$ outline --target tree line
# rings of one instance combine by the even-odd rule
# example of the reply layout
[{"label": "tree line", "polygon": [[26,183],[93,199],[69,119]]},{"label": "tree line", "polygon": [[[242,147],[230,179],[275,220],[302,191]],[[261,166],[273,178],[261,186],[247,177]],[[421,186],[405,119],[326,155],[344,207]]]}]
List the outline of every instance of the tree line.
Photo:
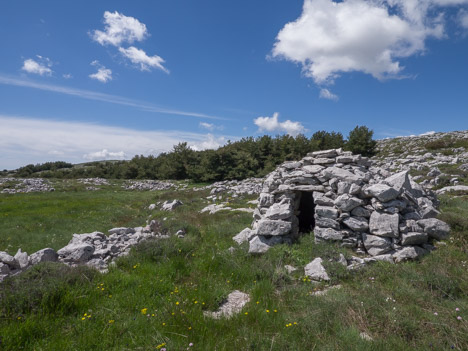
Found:
[{"label": "tree line", "polygon": [[309,138],[303,135],[299,135],[295,137],[289,135],[275,136],[247,137],[235,142],[229,142],[225,145],[215,150],[196,151],[190,148],[186,142],[175,145],[171,151],[157,156],[136,156],[128,161],[91,162],[87,164],[73,167],[66,162],[47,163],[40,165],[28,165],[17,170],[17,176],[23,177],[30,176],[35,176],[47,178],[74,178],[97,177],[113,179],[191,179],[197,182],[208,182],[224,180],[243,179],[250,177],[262,177],[275,169],[277,165],[288,160],[298,160],[304,157],[308,153],[314,151],[340,148],[371,157],[375,152],[376,142],[373,138],[373,131],[364,126],[356,126],[349,134],[346,141],[340,132],[317,131]]}]

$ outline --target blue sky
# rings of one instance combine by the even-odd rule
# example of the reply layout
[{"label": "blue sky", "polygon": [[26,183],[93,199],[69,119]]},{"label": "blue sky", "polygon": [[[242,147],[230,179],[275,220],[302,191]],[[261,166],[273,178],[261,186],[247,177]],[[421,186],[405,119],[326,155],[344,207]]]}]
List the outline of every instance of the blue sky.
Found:
[{"label": "blue sky", "polygon": [[357,125],[365,125],[373,129],[377,138],[466,129],[468,125],[468,0],[361,0],[229,1],[201,0],[115,1],[81,2],[17,0],[0,2],[0,169],[47,161],[64,160],[76,163],[100,159],[127,159],[136,154],[154,154],[169,150],[179,141],[186,141],[195,149],[216,147],[228,141],[250,136],[305,133],[308,137],[317,130],[338,131],[345,135]]}]

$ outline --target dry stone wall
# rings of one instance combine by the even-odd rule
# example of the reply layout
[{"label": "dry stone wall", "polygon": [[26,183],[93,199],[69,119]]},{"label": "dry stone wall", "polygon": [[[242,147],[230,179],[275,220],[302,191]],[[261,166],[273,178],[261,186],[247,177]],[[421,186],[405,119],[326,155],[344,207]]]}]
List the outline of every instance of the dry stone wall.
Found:
[{"label": "dry stone wall", "polygon": [[383,168],[373,167],[367,158],[337,149],[310,153],[300,161],[284,163],[268,175],[264,183],[254,215],[252,229],[246,229],[233,238],[238,242],[249,241],[249,253],[263,253],[273,245],[280,243],[289,243],[298,238],[300,232],[314,232],[316,242],[339,241],[343,246],[355,249],[359,253],[366,253],[378,259],[397,262],[418,257],[433,249],[432,240],[440,240],[449,236],[449,228],[447,224],[435,218],[439,214],[437,201],[432,192],[425,190],[412,180],[407,171],[393,174]]}]

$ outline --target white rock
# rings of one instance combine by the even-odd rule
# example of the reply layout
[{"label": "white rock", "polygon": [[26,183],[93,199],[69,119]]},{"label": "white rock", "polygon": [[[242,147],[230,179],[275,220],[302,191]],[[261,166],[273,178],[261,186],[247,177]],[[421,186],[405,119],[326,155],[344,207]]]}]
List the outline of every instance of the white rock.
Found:
[{"label": "white rock", "polygon": [[309,277],[313,280],[314,280],[321,281],[319,280],[329,281],[330,279],[325,269],[322,264],[323,260],[319,257],[318,257],[305,266],[304,271],[305,269],[305,275]]},{"label": "white rock", "polygon": [[217,319],[224,317],[227,318],[231,318],[232,316],[241,312],[243,307],[250,301],[250,296],[247,294],[237,290],[235,290],[228,295],[226,302],[222,304],[218,310],[214,312],[204,311],[204,316],[212,318]]},{"label": "white rock", "polygon": [[398,238],[399,234],[399,214],[389,214],[381,213],[374,211],[371,215],[369,222],[369,227],[371,234],[385,237],[389,237]]}]

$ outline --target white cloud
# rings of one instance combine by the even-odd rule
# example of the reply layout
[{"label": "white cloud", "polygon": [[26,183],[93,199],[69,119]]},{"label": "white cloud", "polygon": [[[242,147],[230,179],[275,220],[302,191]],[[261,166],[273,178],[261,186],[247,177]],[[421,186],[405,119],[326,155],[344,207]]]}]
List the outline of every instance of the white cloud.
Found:
[{"label": "white cloud", "polygon": [[23,71],[30,73],[37,74],[42,76],[46,75],[49,76],[53,73],[51,69],[52,65],[51,61],[47,58],[37,55],[37,61],[32,59],[28,59],[24,60],[22,68]]},{"label": "white cloud", "polygon": [[459,23],[463,28],[468,29],[468,11],[463,9],[461,9],[458,14],[458,19]]},{"label": "white cloud", "polygon": [[144,71],[148,71],[152,68],[156,68],[168,73],[170,72],[162,65],[165,61],[160,56],[156,55],[152,56],[148,56],[145,51],[132,46],[127,49],[120,47],[119,52],[127,58],[133,63],[139,66],[140,70]]},{"label": "white cloud", "polygon": [[419,136],[427,136],[436,134],[436,132],[434,131],[430,131],[423,133],[419,134]]},{"label": "white cloud", "polygon": [[320,98],[336,101],[340,100],[339,99],[339,97],[331,92],[331,91],[325,88],[322,88],[320,91]]},{"label": "white cloud", "polygon": [[93,152],[83,155],[83,158],[89,160],[113,160],[117,159],[122,160],[126,158],[127,158],[127,156],[123,151],[115,152],[110,152],[106,149],[103,149],[100,151]]},{"label": "white cloud", "polygon": [[47,91],[73,96],[89,100],[99,101],[130,107],[149,112],[192,117],[219,120],[227,120],[227,118],[209,115],[207,114],[180,110],[162,107],[151,104],[147,102],[130,99],[124,97],[97,92],[86,90],[71,88],[57,85],[38,83],[31,81],[18,79],[0,75],[0,84],[24,87]]},{"label": "white cloud", "polygon": [[214,124],[204,122],[200,122],[199,125],[200,128],[210,130],[210,131],[214,130],[215,127]]},{"label": "white cloud", "polygon": [[146,155],[155,153],[155,149],[159,152],[171,150],[174,145],[184,141],[195,148],[202,149],[221,146],[227,139],[234,140],[238,138],[231,136],[215,136],[208,134],[169,130],[137,130],[126,128],[78,122],[69,122],[0,115],[0,151],[0,169],[10,169],[33,163],[38,163],[55,160],[60,160],[77,163],[92,159],[125,158],[130,158],[138,154]]},{"label": "white cloud", "polygon": [[223,130],[224,128],[224,126],[220,125],[216,125],[211,123],[201,122],[200,121],[199,126],[201,129],[205,129],[210,131],[219,130]]},{"label": "white cloud", "polygon": [[72,74],[64,74],[61,76],[65,79],[69,79],[73,78]]},{"label": "white cloud", "polygon": [[400,76],[403,69],[399,60],[416,54],[423,53],[425,49],[425,40],[429,37],[444,38],[444,13],[439,7],[466,4],[468,0],[346,0],[339,2],[328,0],[305,0],[301,16],[296,20],[285,25],[283,29],[278,33],[271,56],[288,60],[301,64],[305,75],[312,78],[318,85],[331,83],[343,72],[360,71],[379,79]]},{"label": "white cloud", "polygon": [[206,139],[202,141],[189,144],[190,148],[193,150],[197,151],[209,149],[216,149],[226,143],[226,138],[222,136],[218,137],[215,137],[215,136],[211,134],[207,134]]},{"label": "white cloud", "polygon": [[278,119],[279,113],[274,113],[272,117],[259,117],[254,120],[254,124],[259,127],[259,132],[267,131],[268,132],[285,132],[290,135],[295,136],[301,133],[305,132],[305,128],[303,126],[300,122],[294,122],[287,120],[283,122],[279,122]]},{"label": "white cloud", "polygon": [[103,83],[107,83],[109,81],[113,79],[112,76],[112,70],[108,69],[102,65],[96,60],[91,63],[91,65],[96,66],[98,67],[98,71],[95,73],[89,75],[90,78],[95,79]]},{"label": "white cloud", "polygon": [[146,27],[146,25],[140,22],[135,18],[123,15],[116,11],[112,13],[108,11],[104,11],[104,19],[105,29],[104,31],[94,30],[92,34],[92,39],[103,45],[108,45],[119,46],[125,42],[132,43],[135,41],[143,41],[148,34]]}]

